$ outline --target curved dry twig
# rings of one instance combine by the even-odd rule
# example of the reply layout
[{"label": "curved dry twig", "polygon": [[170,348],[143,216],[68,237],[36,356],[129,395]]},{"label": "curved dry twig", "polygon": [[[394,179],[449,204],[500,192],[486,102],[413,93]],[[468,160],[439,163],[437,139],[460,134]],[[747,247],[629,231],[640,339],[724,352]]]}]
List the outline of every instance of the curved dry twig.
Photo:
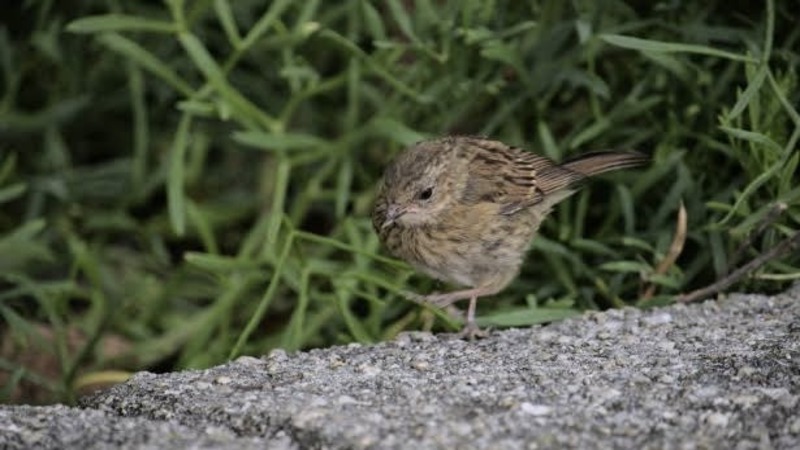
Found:
[{"label": "curved dry twig", "polygon": [[725,277],[710,285],[682,295],[677,298],[677,301],[681,303],[689,303],[707,298],[726,289],[741,279],[753,272],[766,263],[787,253],[792,250],[800,248],[800,231],[796,231],[793,235],[782,241],[774,247],[764,252],[743,266],[735,270]]}]

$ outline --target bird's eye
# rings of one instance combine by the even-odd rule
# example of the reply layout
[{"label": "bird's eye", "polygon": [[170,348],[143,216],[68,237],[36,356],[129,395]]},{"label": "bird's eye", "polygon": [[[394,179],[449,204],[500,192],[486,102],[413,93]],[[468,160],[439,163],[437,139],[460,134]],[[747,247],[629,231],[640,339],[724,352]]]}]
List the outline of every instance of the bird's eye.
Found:
[{"label": "bird's eye", "polygon": [[432,187],[428,187],[420,192],[418,195],[418,199],[421,200],[429,200],[432,196],[433,192],[433,188]]}]

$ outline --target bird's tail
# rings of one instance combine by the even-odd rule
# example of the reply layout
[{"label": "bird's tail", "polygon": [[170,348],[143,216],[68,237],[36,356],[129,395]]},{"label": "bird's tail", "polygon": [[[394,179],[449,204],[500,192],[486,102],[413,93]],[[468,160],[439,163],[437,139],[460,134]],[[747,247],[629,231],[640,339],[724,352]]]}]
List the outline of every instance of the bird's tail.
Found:
[{"label": "bird's tail", "polygon": [[580,183],[588,177],[615,170],[634,167],[646,164],[649,160],[648,156],[634,152],[594,152],[581,155],[560,165],[552,165],[541,170],[537,174],[537,186],[546,194],[551,195],[560,192],[559,196],[553,197],[554,201],[565,198],[575,191]]},{"label": "bird's tail", "polygon": [[640,166],[649,162],[650,158],[646,155],[635,152],[594,152],[585,154],[579,156],[562,164],[561,167],[583,176],[579,178],[592,176],[611,171]]}]

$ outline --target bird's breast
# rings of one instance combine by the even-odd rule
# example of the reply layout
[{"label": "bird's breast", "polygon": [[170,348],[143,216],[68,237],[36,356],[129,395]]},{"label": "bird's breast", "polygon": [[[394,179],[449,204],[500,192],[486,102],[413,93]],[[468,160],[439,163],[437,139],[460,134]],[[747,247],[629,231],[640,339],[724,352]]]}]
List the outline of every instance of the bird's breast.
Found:
[{"label": "bird's breast", "polygon": [[490,209],[469,208],[461,210],[454,210],[437,223],[414,227],[410,227],[394,224],[381,230],[381,239],[393,255],[404,260],[420,271],[434,278],[464,286],[479,286],[487,279],[495,278],[501,273],[516,273],[537,227],[531,216],[517,215],[512,217],[501,215]]},{"label": "bird's breast", "polygon": [[384,229],[382,239],[390,252],[395,256],[407,262],[418,270],[434,278],[449,282],[467,285],[467,281],[453,273],[452,267],[455,256],[447,244],[447,240],[443,235],[442,231],[432,226],[407,227],[398,224],[394,224]]}]

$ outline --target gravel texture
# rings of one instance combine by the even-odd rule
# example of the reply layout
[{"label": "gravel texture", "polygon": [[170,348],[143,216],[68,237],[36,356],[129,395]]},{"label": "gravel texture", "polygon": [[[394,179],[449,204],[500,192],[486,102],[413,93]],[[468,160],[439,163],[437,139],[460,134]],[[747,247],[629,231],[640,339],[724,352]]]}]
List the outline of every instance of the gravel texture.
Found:
[{"label": "gravel texture", "polygon": [[800,448],[800,283],[786,293],[772,297],[735,294],[722,301],[687,306],[679,305],[642,311],[628,309],[589,314],[549,326],[496,332],[486,339],[471,343],[423,333],[406,333],[393,341],[371,346],[353,345],[289,354],[278,350],[263,358],[244,357],[213,369],[156,375],[141,372],[126,383],[82,401],[81,408],[12,406],[0,407],[0,448],[398,448],[509,448],[741,449],[756,448]]}]

